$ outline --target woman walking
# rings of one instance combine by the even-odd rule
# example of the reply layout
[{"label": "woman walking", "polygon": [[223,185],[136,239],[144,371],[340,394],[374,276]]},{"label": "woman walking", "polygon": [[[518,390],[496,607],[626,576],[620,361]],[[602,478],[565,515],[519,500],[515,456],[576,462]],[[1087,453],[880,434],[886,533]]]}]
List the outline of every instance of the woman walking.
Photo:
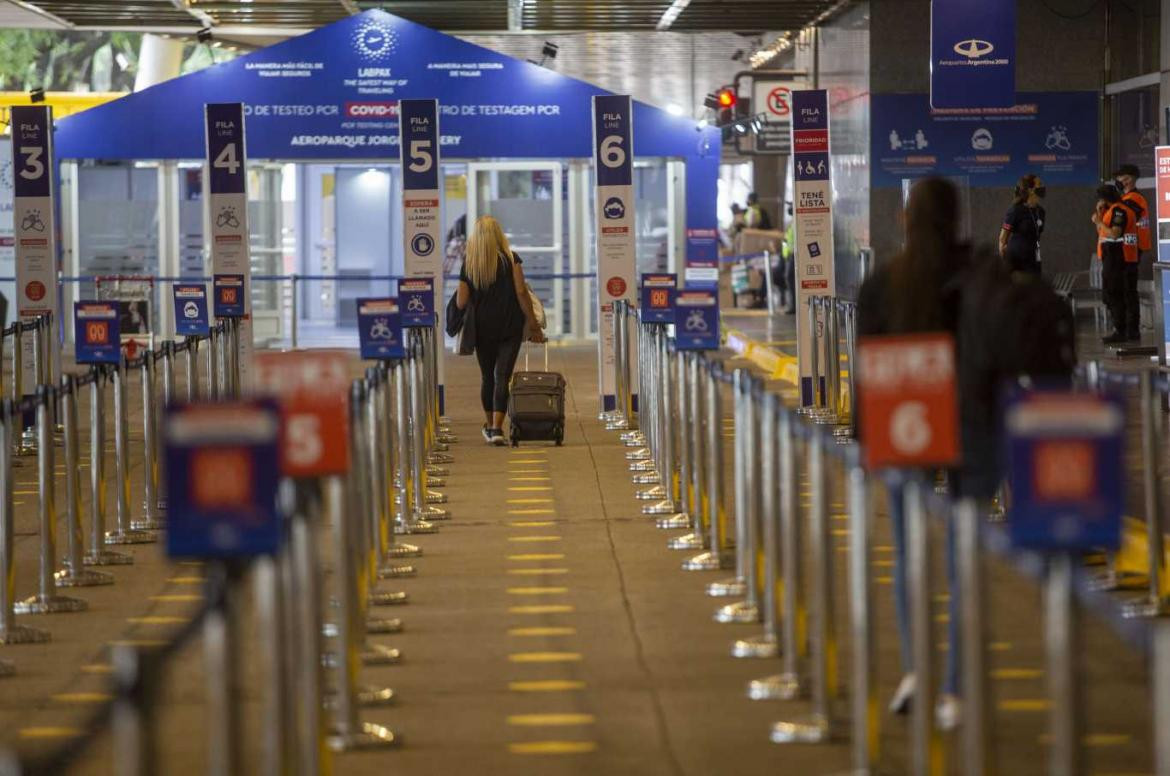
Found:
[{"label": "woman walking", "polygon": [[455,304],[462,311],[472,302],[475,331],[475,352],[481,371],[481,401],[485,416],[483,435],[486,442],[498,446],[506,444],[502,429],[508,402],[510,381],[521,345],[525,338],[536,343],[546,341],[538,324],[523,274],[521,258],[512,252],[499,223],[490,216],[482,216],[476,221],[468,239]]},{"label": "woman walking", "polygon": [[1041,203],[1046,193],[1046,188],[1041,179],[1032,173],[1022,176],[1016,187],[1012,205],[1005,215],[999,236],[999,248],[1000,254],[1013,272],[1041,274],[1040,239],[1044,230],[1046,215]]}]

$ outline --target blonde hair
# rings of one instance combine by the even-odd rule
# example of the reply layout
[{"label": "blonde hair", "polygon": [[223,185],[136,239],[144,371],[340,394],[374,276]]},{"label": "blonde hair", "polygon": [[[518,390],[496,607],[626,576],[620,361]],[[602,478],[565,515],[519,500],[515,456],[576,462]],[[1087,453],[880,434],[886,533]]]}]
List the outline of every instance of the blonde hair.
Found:
[{"label": "blonde hair", "polygon": [[500,268],[499,257],[503,255],[511,259],[512,253],[508,242],[498,221],[491,216],[485,215],[477,219],[466,243],[465,260],[466,275],[476,289],[487,289],[496,279]]}]

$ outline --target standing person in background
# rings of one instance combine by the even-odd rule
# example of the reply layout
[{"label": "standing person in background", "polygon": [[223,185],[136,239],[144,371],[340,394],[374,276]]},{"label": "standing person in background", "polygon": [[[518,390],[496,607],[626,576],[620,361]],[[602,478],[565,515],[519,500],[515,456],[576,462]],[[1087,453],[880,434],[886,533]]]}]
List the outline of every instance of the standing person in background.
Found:
[{"label": "standing person in background", "polygon": [[736,203],[733,202],[730,207],[732,218],[729,226],[723,234],[723,240],[724,248],[731,253],[735,253],[735,239],[745,227],[745,209]]},{"label": "standing person in background", "polygon": [[1040,178],[1032,173],[1022,177],[1017,184],[1012,205],[1005,216],[999,237],[999,252],[1011,270],[1036,274],[1041,274],[1040,238],[1044,229],[1046,214],[1040,203],[1046,193],[1046,188]]},{"label": "standing person in background", "polygon": [[1137,289],[1138,273],[1138,240],[1137,221],[1131,209],[1122,203],[1121,196],[1114,184],[1104,184],[1097,189],[1098,200],[1091,220],[1098,229],[1098,256],[1102,263],[1102,293],[1113,322],[1114,332],[1103,339],[1104,344],[1117,344],[1140,339],[1140,315]]},{"label": "standing person in background", "polygon": [[1117,187],[1121,193],[1121,201],[1131,212],[1136,222],[1139,264],[1142,255],[1153,249],[1149,215],[1149,208],[1147,200],[1136,188],[1137,183],[1140,173],[1137,167],[1131,164],[1121,165],[1114,177]]},{"label": "standing person in background", "polygon": [[748,194],[747,205],[747,211],[745,215],[745,223],[748,228],[764,230],[772,229],[772,222],[766,210],[760,205],[758,195],[754,192]]}]

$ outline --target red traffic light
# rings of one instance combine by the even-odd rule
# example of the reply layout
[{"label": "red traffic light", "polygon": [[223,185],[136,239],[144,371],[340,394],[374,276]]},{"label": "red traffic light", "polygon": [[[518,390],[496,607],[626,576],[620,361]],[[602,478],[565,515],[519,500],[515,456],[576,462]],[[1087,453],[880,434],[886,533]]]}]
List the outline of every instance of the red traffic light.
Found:
[{"label": "red traffic light", "polygon": [[732,107],[736,104],[737,98],[734,92],[729,89],[723,89],[718,92],[717,99],[721,108],[728,108]]}]

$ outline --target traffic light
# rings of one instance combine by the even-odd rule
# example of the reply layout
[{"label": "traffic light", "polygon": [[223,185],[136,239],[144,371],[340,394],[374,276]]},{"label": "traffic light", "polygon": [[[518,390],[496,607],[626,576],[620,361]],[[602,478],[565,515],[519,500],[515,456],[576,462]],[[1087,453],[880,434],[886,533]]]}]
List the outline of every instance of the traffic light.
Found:
[{"label": "traffic light", "polygon": [[717,102],[719,107],[717,112],[719,125],[725,125],[731,122],[735,115],[735,108],[737,101],[737,96],[734,90],[725,86],[719,90],[716,95]]}]

